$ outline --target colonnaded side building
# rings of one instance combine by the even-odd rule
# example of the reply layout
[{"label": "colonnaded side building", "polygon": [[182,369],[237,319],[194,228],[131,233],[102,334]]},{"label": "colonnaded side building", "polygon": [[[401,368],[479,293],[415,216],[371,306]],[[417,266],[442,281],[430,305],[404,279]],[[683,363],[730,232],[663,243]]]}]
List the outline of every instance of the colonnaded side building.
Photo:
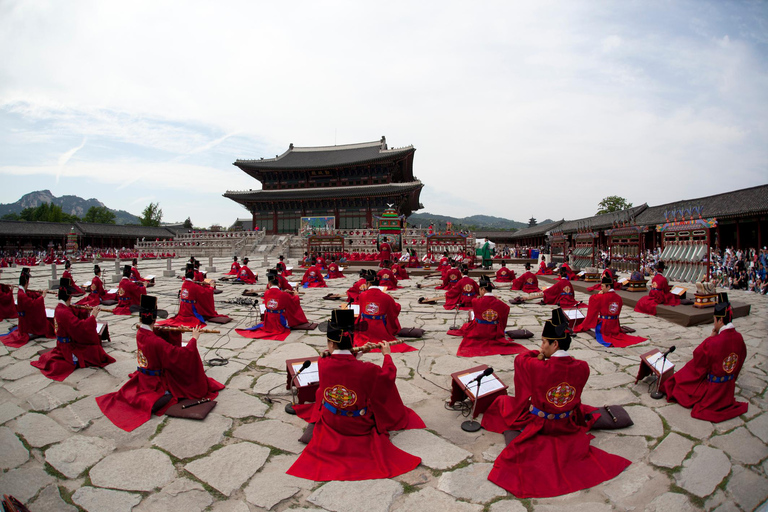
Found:
[{"label": "colonnaded side building", "polygon": [[261,190],[227,191],[224,196],[244,206],[252,214],[253,224],[269,234],[297,234],[301,217],[335,217],[335,229],[352,229],[374,227],[374,217],[381,215],[390,203],[399,214],[406,216],[423,207],[418,200],[423,184],[413,175],[413,161],[415,149],[412,145],[400,148],[388,148],[386,138],[382,137],[379,141],[325,147],[295,147],[292,143],[284,154],[268,159],[238,160],[233,164],[261,183]]}]

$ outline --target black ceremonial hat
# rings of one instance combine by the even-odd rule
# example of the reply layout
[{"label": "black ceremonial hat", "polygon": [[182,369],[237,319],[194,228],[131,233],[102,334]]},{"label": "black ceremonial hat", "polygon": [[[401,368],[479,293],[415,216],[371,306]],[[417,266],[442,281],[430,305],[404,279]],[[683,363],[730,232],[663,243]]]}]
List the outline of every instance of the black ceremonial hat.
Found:
[{"label": "black ceremonial hat", "polygon": [[717,301],[714,308],[714,313],[713,313],[715,317],[725,317],[728,311],[731,307],[728,296],[726,292],[720,292],[717,297]]},{"label": "black ceremonial hat", "polygon": [[157,309],[157,297],[148,295],[140,295],[140,307],[141,313],[156,313]]},{"label": "black ceremonial hat", "polygon": [[551,322],[556,325],[560,325],[563,324],[568,325],[568,318],[565,314],[562,308],[557,308],[552,311],[552,315]]},{"label": "black ceremonial hat", "polygon": [[601,279],[601,284],[612,285],[613,285],[613,280],[609,274],[608,273],[604,273]]},{"label": "black ceremonial hat", "polygon": [[100,266],[98,265],[94,265],[94,274],[97,274],[101,272]]},{"label": "black ceremonial hat", "polygon": [[664,261],[659,261],[656,265],[656,269],[660,271],[662,271],[665,269],[665,265]]},{"label": "black ceremonial hat", "polygon": [[355,323],[354,311],[351,309],[336,309],[331,312],[331,318],[328,322],[327,333],[328,340],[341,344],[343,341],[346,348],[351,348]]},{"label": "black ceremonial hat", "polygon": [[69,278],[62,277],[59,281],[59,286],[61,287],[68,288],[70,285],[71,287],[71,281]]},{"label": "black ceremonial hat", "polygon": [[531,264],[528,262],[525,263],[525,268],[526,270],[530,270],[531,268]]},{"label": "black ceremonial hat", "polygon": [[22,274],[30,275],[30,268],[28,267],[23,267],[21,271],[21,275]]},{"label": "black ceremonial hat", "polygon": [[565,324],[556,325],[549,319],[544,325],[542,337],[551,340],[559,340],[570,339],[570,335],[567,330],[567,323]]},{"label": "black ceremonial hat", "polygon": [[123,268],[123,272],[126,273],[126,272],[130,273],[131,271],[131,265],[125,265]]}]

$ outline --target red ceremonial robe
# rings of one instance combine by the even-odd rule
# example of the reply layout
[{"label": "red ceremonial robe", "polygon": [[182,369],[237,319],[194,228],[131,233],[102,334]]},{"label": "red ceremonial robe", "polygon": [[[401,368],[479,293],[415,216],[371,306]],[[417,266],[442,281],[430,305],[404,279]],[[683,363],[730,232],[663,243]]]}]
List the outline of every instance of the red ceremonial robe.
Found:
[{"label": "red ceremonial robe", "polygon": [[343,278],[345,277],[336,262],[331,262],[328,266],[328,272],[327,279],[332,279]]},{"label": "red ceremonial robe", "polygon": [[[616,274],[614,270],[610,268],[607,268],[602,271],[601,278],[608,274],[614,282],[614,290],[621,290],[622,286],[620,282],[616,282]],[[597,282],[597,283],[587,288],[587,291],[601,291],[601,282]]]},{"label": "red ceremonial robe", "polygon": [[277,274],[276,279],[277,279],[279,284],[279,288],[284,291],[292,291],[293,289],[292,285],[291,285],[283,275],[279,274]]},{"label": "red ceremonial robe", "polygon": [[150,419],[152,406],[168,391],[172,396],[171,401],[156,414],[164,414],[167,408],[184,398],[192,399],[215,398],[225,386],[213,379],[206,376],[194,337],[185,347],[174,346],[152,332],[151,328],[142,324],[137,332],[137,371],[131,374],[129,380],[116,392],[97,397],[96,401],[101,410],[117,427],[130,432]]},{"label": "red ceremonial robe", "polygon": [[379,280],[379,286],[386,288],[387,290],[396,289],[398,288],[398,281],[393,271],[387,268],[383,268],[377,272],[377,276]]},{"label": "red ceremonial robe", "polygon": [[[394,341],[401,328],[398,317],[401,309],[401,305],[386,293],[378,289],[368,289],[360,294],[358,301],[360,308],[359,323],[364,322],[368,325],[364,330],[356,331],[354,339],[355,346],[362,346],[368,342],[377,343],[384,341]],[[403,343],[391,347],[392,353],[397,353],[414,351],[417,349]],[[374,348],[374,353],[380,350]]]},{"label": "red ceremonial robe", "polygon": [[387,420],[392,416],[377,399],[394,385],[396,370],[390,356],[385,354],[383,368],[371,363],[359,361],[349,351],[336,351],[330,357],[319,359],[319,383],[317,395],[317,405],[321,408],[311,441],[286,474],[315,481],[346,480],[361,480],[391,478],[415,469],[421,460],[397,448],[389,441]]},{"label": "red ceremonial robe", "polygon": [[674,401],[687,408],[692,408],[691,417],[713,422],[722,422],[746,413],[748,409],[748,403],[736,401],[734,396],[736,381],[746,357],[746,348],[742,335],[735,330],[731,323],[722,328],[718,334],[707,338],[694,350],[692,360],[663,383],[662,388],[670,402]]},{"label": "red ceremonial robe", "polygon": [[382,266],[385,260],[392,260],[392,250],[391,245],[387,242],[383,242],[385,243],[380,244],[379,253],[380,266]]},{"label": "red ceremonial robe", "polygon": [[284,276],[291,276],[293,271],[289,271],[288,272],[287,267],[283,261],[278,261],[275,266],[278,272]]},{"label": "red ceremonial robe", "polygon": [[311,288],[320,287],[328,287],[322,275],[321,269],[317,266],[311,266],[306,270],[301,282],[302,287],[304,288],[313,287]]},{"label": "red ceremonial robe", "polygon": [[519,277],[513,280],[511,288],[513,290],[521,290],[526,293],[532,293],[541,292],[538,286],[538,279],[534,273],[527,271]]},{"label": "red ceremonial robe", "polygon": [[81,305],[96,306],[105,300],[117,300],[117,293],[107,293],[99,276],[94,276],[91,282],[91,290],[88,295],[75,304]]},{"label": "red ceremonial robe", "polygon": [[76,369],[92,366],[97,367],[103,367],[116,361],[102,349],[101,340],[96,330],[96,318],[84,311],[85,318],[79,318],[70,306],[63,301],[59,301],[54,314],[54,322],[56,326],[57,343],[55,347],[41,354],[37,361],[31,361],[31,365],[40,369],[45,376],[53,380],[62,381]]},{"label": "red ceremonial robe", "polygon": [[566,308],[576,307],[579,303],[575,299],[575,295],[573,287],[570,281],[566,279],[564,279],[554,283],[554,284],[543,291],[543,300],[545,304],[556,305]]},{"label": "red ceremonial robe", "polygon": [[458,269],[449,267],[444,270],[442,278],[442,284],[435,287],[437,289],[441,289],[448,290],[452,288],[454,284],[458,282],[462,277],[461,271]]},{"label": "red ceremonial robe", "polygon": [[199,326],[204,326],[208,318],[219,316],[213,308],[213,288],[196,283],[189,279],[183,281],[179,297],[180,301],[177,315],[162,321],[157,322],[158,325],[194,327]]},{"label": "red ceremonial robe", "polygon": [[131,315],[130,306],[140,306],[140,297],[147,294],[146,289],[147,288],[132,281],[128,277],[123,277],[119,283],[118,288],[118,307],[117,305],[112,313],[119,315]]},{"label": "red ceremonial robe", "polygon": [[475,298],[472,303],[472,310],[474,314],[473,325],[465,330],[466,334],[462,340],[457,352],[457,356],[464,357],[469,357],[502,354],[517,354],[527,350],[523,346],[507,340],[505,332],[510,308],[507,304],[498,299],[488,291],[484,296]]},{"label": "red ceremonial robe", "polygon": [[506,267],[501,267],[496,273],[496,282],[501,283],[512,282],[515,278],[515,272],[511,270]]},{"label": "red ceremonial robe", "polygon": [[62,278],[66,278],[70,280],[71,295],[80,296],[84,294],[85,292],[83,289],[76,285],[71,273],[69,270],[65,270],[62,274]]},{"label": "red ceremonial robe", "polygon": [[235,276],[239,275],[240,268],[241,268],[239,263],[235,261],[234,260],[232,264],[231,265],[230,271],[223,275],[235,275]]},{"label": "red ceremonial robe", "polygon": [[661,273],[657,272],[651,282],[651,289],[648,295],[640,298],[635,307],[634,311],[656,316],[656,309],[659,304],[672,306],[676,306],[680,304],[680,298],[670,293],[670,287],[666,278]]},{"label": "red ceremonial robe", "polygon": [[450,288],[445,294],[446,301],[444,305],[444,309],[449,310],[455,309],[458,305],[459,309],[466,310],[472,309],[472,303],[479,293],[479,286],[472,278],[465,276]]},{"label": "red ceremonial robe", "polygon": [[[588,364],[568,356],[538,360],[536,351],[530,351],[515,358],[515,374],[516,394],[530,397],[529,414],[533,420],[526,420],[524,430],[504,449],[495,462],[488,479],[520,498],[541,498],[561,495],[592,487],[615,477],[630,465],[630,461],[590,446],[590,441],[594,436],[587,434],[588,426],[582,413],[581,394],[590,374]],[[564,414],[569,415],[563,418],[555,417]],[[549,420],[547,415],[556,415]],[[498,401],[508,397],[499,397]]]},{"label": "red ceremonial robe", "polygon": [[583,332],[594,328],[596,340],[603,346],[623,348],[632,345],[644,342],[646,338],[628,335],[621,331],[619,318],[623,304],[621,296],[610,289],[607,293],[601,293],[590,296],[587,314],[585,320],[574,328],[574,332]]},{"label": "red ceremonial robe", "polygon": [[406,280],[410,278],[404,264],[394,264],[391,269],[395,276],[397,280]]},{"label": "red ceremonial robe", "polygon": [[420,268],[421,266],[420,262],[416,256],[411,256],[408,261],[408,267],[411,268]]},{"label": "red ceremonial robe", "polygon": [[34,291],[25,291],[23,287],[19,287],[17,293],[17,303],[16,307],[18,318],[18,328],[10,332],[6,335],[0,336],[0,341],[7,346],[18,348],[26,344],[29,340],[29,334],[41,335],[50,338],[56,337],[51,324],[46,317],[44,296]]},{"label": "red ceremonial robe", "polygon": [[18,317],[11,286],[4,284],[0,284],[0,320],[9,319],[14,319]]},{"label": "red ceremonial robe", "polygon": [[554,274],[552,269],[547,267],[547,263],[545,261],[541,261],[539,265],[539,270],[537,271],[537,275],[550,275]]},{"label": "red ceremonial robe", "polygon": [[242,282],[246,284],[256,284],[256,277],[250,269],[245,265],[240,267],[238,276],[236,280]]},{"label": "red ceremonial robe", "polygon": [[347,296],[353,303],[357,303],[361,292],[360,287],[367,283],[366,279],[360,279],[354,283],[352,287],[347,290]]},{"label": "red ceremonial robe", "polygon": [[247,329],[236,329],[237,333],[245,337],[255,339],[269,339],[281,341],[285,340],[290,332],[290,327],[309,322],[308,321],[300,305],[300,298],[295,295],[282,291],[275,287],[271,287],[266,290],[263,299],[263,303],[266,309],[261,323]]}]

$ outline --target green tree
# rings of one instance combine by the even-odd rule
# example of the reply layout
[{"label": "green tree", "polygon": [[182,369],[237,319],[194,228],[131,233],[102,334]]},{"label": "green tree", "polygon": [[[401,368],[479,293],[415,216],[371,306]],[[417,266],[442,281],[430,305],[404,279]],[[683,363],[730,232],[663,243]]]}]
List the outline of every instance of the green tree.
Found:
[{"label": "green tree", "polygon": [[21,220],[19,214],[13,213],[4,214],[0,220],[11,221],[17,221]]},{"label": "green tree", "polygon": [[183,226],[186,229],[192,229],[193,225],[191,221],[190,217],[189,217],[184,221]]},{"label": "green tree", "polygon": [[608,196],[601,201],[598,205],[597,215],[618,211],[624,210],[632,207],[634,205],[632,203],[628,203],[626,199],[622,197],[618,196]]},{"label": "green tree", "polygon": [[83,217],[84,222],[108,224],[115,224],[116,215],[104,206],[91,206],[87,212],[84,218]]},{"label": "green tree", "polygon": [[50,203],[43,203],[35,208],[26,208],[18,214],[18,220],[27,221],[36,221],[49,222],[66,223],[75,222],[80,220],[77,216],[64,213],[61,207]]},{"label": "green tree", "polygon": [[151,203],[143,210],[142,215],[140,222],[142,226],[159,226],[163,214],[162,209],[159,208],[159,203]]}]

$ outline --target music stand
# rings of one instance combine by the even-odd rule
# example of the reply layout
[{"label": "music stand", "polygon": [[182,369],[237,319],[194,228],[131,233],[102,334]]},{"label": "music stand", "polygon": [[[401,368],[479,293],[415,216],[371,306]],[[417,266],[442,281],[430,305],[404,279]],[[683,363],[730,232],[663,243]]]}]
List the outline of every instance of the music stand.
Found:
[{"label": "music stand", "polygon": [[485,382],[486,384],[492,380],[498,382],[491,391],[481,392],[476,399],[477,384],[473,383],[468,387],[462,382],[462,377],[473,374],[472,378],[487,369],[489,365],[481,365],[451,374],[452,381],[451,398],[449,404],[451,407],[457,402],[470,398],[473,402],[473,410],[470,417],[473,419],[486,410],[492,404],[496,397],[506,395],[508,387],[498,377],[495,373],[484,378],[481,384]]},{"label": "music stand", "polygon": [[[304,362],[308,360],[316,367],[319,360],[319,356],[286,360],[287,382],[286,389],[291,391],[293,401],[285,406],[285,412],[294,415],[296,414],[293,408],[296,400],[301,404],[315,401],[316,392],[319,386],[319,381],[302,384],[295,380],[297,373],[301,368]],[[312,371],[312,366],[304,371],[302,375]]]},{"label": "music stand", "polygon": [[640,358],[640,364],[636,378],[635,383],[649,375],[654,375],[656,379],[656,389],[651,394],[652,399],[661,399],[665,395],[659,391],[661,384],[675,373],[674,364],[663,356],[659,349],[654,349],[641,355]]}]

